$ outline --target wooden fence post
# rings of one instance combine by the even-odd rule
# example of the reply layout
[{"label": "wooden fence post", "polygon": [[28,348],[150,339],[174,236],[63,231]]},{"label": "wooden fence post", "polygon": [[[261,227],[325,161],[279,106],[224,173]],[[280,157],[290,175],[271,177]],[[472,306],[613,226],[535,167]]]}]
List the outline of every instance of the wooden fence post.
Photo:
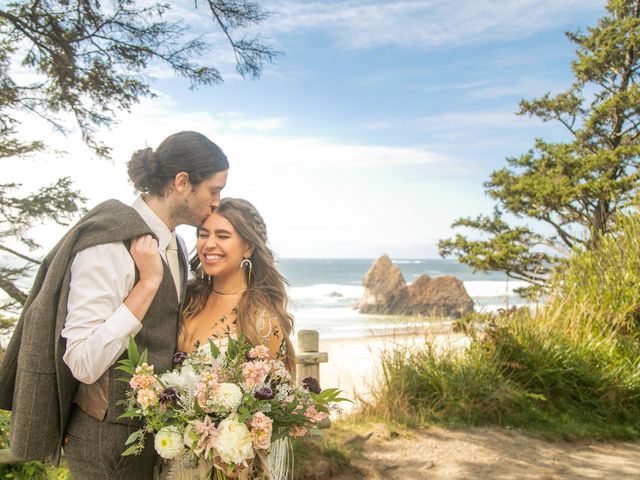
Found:
[{"label": "wooden fence post", "polygon": [[[311,376],[320,382],[320,363],[328,362],[328,354],[325,352],[319,352],[319,332],[314,330],[301,330],[297,333],[298,341],[298,348],[296,353],[297,371],[297,385],[301,386],[304,379]],[[325,429],[330,428],[331,424],[330,418],[326,418],[317,425],[318,428]]]},{"label": "wooden fence post", "polygon": [[297,335],[298,339],[298,348],[296,354],[297,360],[297,384],[300,386],[304,378],[311,377],[316,378],[320,383],[320,363],[324,363],[328,361],[328,354],[325,352],[319,352],[319,335],[318,331],[312,330],[300,330]]}]

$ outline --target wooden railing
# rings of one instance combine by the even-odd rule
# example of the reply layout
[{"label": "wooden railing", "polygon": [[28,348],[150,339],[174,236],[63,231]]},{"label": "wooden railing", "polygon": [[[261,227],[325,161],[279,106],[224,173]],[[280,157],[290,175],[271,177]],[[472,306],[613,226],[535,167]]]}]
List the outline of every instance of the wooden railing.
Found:
[{"label": "wooden railing", "polygon": [[[319,333],[314,330],[302,330],[297,333],[298,341],[298,346],[296,354],[297,366],[297,381],[299,386],[306,377],[313,377],[320,381],[320,363],[324,363],[328,361],[328,354],[325,352],[319,352]],[[9,449],[0,449],[0,464],[9,464],[22,463],[23,461],[17,458],[11,453]],[[326,428],[329,426],[329,422],[325,422],[319,427]]]}]

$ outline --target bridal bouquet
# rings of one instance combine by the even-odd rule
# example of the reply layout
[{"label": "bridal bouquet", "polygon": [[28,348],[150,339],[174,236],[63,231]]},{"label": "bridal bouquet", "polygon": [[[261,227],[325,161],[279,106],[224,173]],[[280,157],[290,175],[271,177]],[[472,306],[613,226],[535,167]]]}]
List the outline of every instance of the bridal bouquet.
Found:
[{"label": "bridal bouquet", "polygon": [[309,377],[303,380],[303,387],[292,387],[290,375],[281,361],[270,359],[267,346],[251,346],[241,336],[238,340],[228,337],[218,346],[212,341],[199,346],[193,353],[177,352],[174,356],[174,370],[164,373],[156,373],[153,366],[147,363],[147,351],[140,354],[132,337],[129,342],[128,358],[120,361],[117,368],[129,374],[124,379],[131,386],[124,401],[126,411],[120,418],[141,418],[145,426],[130,435],[126,442],[127,447],[122,455],[138,454],[143,450],[146,434],[153,434],[155,449],[161,457],[189,468],[203,461],[221,479],[247,469],[257,474],[269,468],[266,459],[271,445],[278,440],[296,436],[319,435],[318,423],[327,418],[329,410],[345,399],[339,398],[340,391],[336,389],[321,390],[316,379]]}]

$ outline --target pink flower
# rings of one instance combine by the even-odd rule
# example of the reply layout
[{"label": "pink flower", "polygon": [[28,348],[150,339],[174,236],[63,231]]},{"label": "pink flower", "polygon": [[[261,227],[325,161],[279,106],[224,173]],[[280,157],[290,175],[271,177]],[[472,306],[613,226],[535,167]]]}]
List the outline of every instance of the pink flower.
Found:
[{"label": "pink flower", "polygon": [[320,412],[316,409],[315,405],[311,405],[305,410],[304,416],[308,419],[313,423],[317,423],[327,418],[328,414],[324,412]]},{"label": "pink flower", "polygon": [[262,412],[257,412],[254,416],[251,422],[251,433],[253,445],[257,449],[268,449],[271,441],[272,429],[273,421]]},{"label": "pink flower", "polygon": [[302,437],[307,435],[308,434],[308,430],[306,427],[302,426],[294,426],[290,429],[289,434],[292,437]]},{"label": "pink flower", "polygon": [[143,408],[147,408],[157,405],[158,399],[156,391],[152,389],[143,388],[138,391],[137,396],[137,401]]},{"label": "pink flower", "polygon": [[243,364],[242,374],[244,381],[248,388],[252,388],[256,385],[263,383],[267,376],[270,372],[270,366],[267,362],[260,360],[262,361],[251,362],[247,362]]},{"label": "pink flower", "polygon": [[193,424],[193,429],[199,437],[194,451],[197,456],[203,456],[204,458],[211,459],[209,454],[214,449],[219,432],[209,416],[205,416],[203,421],[195,420]]},{"label": "pink flower", "polygon": [[270,355],[268,347],[263,345],[259,345],[252,348],[248,353],[248,357],[251,359],[265,360],[269,359]]},{"label": "pink flower", "polygon": [[200,374],[199,382],[196,387],[196,397],[200,406],[207,411],[207,406],[208,400],[220,389],[219,376],[218,371],[211,370]]},{"label": "pink flower", "polygon": [[129,383],[132,389],[136,390],[141,389],[150,389],[156,386],[157,383],[155,377],[151,375],[143,373],[135,374],[131,379]]}]

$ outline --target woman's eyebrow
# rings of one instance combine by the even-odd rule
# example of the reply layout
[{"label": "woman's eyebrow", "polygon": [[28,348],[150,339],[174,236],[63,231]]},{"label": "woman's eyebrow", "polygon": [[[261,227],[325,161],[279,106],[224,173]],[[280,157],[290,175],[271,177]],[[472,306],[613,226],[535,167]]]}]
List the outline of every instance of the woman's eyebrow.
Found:
[{"label": "woman's eyebrow", "polygon": [[216,229],[215,232],[215,234],[231,234],[231,232],[227,230],[223,229]]}]

